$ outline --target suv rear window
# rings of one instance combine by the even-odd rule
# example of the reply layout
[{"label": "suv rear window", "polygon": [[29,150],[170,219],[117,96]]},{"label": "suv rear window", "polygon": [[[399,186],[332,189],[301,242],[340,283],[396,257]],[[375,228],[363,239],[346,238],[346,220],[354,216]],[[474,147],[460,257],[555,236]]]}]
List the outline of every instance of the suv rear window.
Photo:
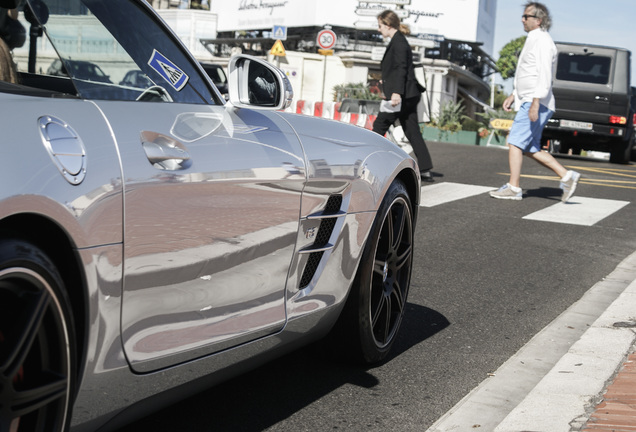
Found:
[{"label": "suv rear window", "polygon": [[567,53],[560,53],[558,59],[556,77],[559,80],[600,84],[608,84],[611,61],[610,57],[587,55],[582,55]]}]

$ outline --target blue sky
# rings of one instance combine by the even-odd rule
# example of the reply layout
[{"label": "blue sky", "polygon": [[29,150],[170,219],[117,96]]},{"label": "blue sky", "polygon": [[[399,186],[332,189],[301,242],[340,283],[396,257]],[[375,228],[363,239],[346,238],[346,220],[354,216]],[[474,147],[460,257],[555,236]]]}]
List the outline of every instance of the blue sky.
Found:
[{"label": "blue sky", "polygon": [[[636,0],[546,0],[542,2],[549,8],[553,21],[550,33],[555,41],[584,43],[614,46],[629,49],[632,53],[632,66],[631,85],[636,87]],[[493,57],[497,59],[501,48],[512,39],[525,35],[521,21],[523,6],[526,2],[522,0],[498,0]],[[506,87],[510,86],[512,80],[507,80]]]}]

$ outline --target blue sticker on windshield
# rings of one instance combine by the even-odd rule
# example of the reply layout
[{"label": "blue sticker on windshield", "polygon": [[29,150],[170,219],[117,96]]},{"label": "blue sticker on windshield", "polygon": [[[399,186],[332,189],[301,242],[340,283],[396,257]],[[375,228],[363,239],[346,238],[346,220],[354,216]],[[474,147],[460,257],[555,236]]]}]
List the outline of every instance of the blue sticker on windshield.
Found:
[{"label": "blue sticker on windshield", "polygon": [[189,78],[187,75],[172,62],[156,50],[154,50],[148,64],[162,76],[175,90],[180,91],[186,84]]}]

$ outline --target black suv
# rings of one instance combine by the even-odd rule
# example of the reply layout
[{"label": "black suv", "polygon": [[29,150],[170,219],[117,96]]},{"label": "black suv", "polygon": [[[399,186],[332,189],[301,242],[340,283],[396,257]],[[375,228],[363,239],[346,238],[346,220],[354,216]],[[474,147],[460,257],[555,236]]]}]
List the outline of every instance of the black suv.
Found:
[{"label": "black suv", "polygon": [[636,98],[636,89],[630,86],[630,51],[621,48],[557,42],[558,56],[554,75],[553,90],[556,101],[556,111],[543,132],[543,141],[550,141],[550,147],[554,152],[580,154],[580,150],[594,150],[610,153],[610,161],[616,163],[629,163],[636,136],[634,131]]},{"label": "black suv", "polygon": [[211,79],[221,94],[225,96],[228,92],[228,88],[227,77],[223,69],[220,65],[212,63],[200,62],[204,70]]}]

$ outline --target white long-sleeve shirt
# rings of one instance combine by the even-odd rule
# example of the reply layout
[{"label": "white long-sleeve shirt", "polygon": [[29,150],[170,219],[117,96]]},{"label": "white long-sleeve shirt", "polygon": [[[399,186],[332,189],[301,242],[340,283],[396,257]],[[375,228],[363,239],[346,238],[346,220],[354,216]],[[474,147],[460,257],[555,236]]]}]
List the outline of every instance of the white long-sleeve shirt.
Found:
[{"label": "white long-sleeve shirt", "polygon": [[553,111],[555,110],[555,99],[552,90],[552,78],[557,56],[557,49],[551,37],[547,31],[538,28],[529,32],[518,61],[514,82],[515,110],[518,110],[523,103],[530,102],[535,98],[540,99],[540,104]]}]

